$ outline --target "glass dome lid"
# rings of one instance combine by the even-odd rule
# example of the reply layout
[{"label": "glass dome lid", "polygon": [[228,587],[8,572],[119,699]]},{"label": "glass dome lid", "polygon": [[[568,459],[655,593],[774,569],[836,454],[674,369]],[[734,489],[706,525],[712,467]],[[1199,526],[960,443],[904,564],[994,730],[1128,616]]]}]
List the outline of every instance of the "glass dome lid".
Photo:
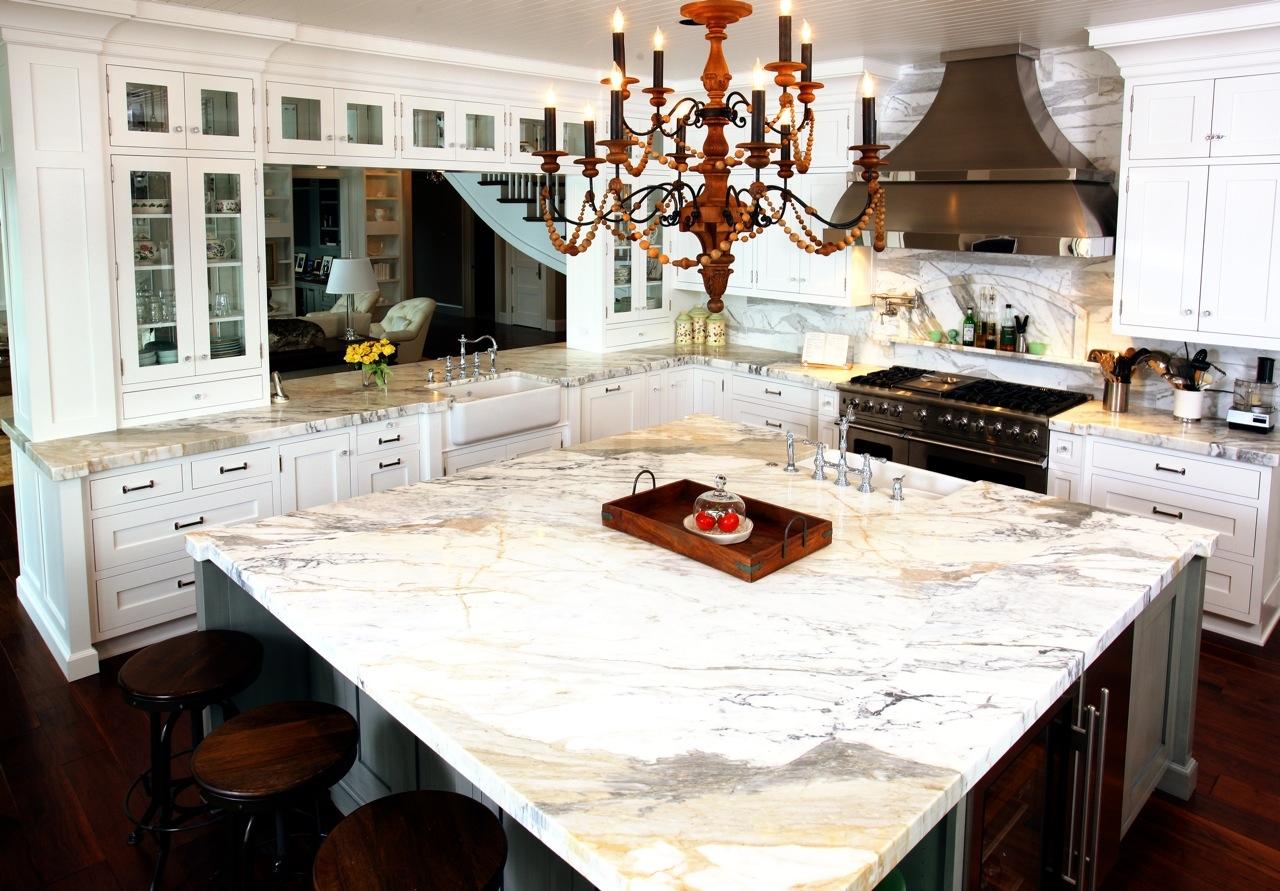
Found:
[{"label": "glass dome lid", "polygon": [[727,478],[722,475],[717,475],[714,480],[716,488],[703,493],[695,501],[694,508],[695,514],[704,511],[717,517],[732,511],[745,518],[745,503],[742,498],[726,489]]}]

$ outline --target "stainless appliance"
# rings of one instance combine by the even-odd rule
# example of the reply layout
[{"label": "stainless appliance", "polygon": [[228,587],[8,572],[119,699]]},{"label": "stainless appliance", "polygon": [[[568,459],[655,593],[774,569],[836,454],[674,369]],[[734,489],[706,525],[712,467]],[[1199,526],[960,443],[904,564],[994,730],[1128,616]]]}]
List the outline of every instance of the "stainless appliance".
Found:
[{"label": "stainless appliance", "polygon": [[888,369],[854,377],[837,388],[841,391],[841,415],[852,410],[848,451],[857,454],[869,454],[899,463],[970,480],[984,480],[1039,492],[1047,491],[1048,418],[1091,398],[1085,394],[894,365]]},{"label": "stainless appliance", "polygon": [[1232,405],[1227,414],[1228,426],[1234,429],[1245,429],[1262,433],[1272,433],[1280,419],[1280,405],[1277,401],[1277,386],[1274,382],[1274,360],[1269,357],[1259,357],[1255,381],[1239,379],[1235,382]]}]

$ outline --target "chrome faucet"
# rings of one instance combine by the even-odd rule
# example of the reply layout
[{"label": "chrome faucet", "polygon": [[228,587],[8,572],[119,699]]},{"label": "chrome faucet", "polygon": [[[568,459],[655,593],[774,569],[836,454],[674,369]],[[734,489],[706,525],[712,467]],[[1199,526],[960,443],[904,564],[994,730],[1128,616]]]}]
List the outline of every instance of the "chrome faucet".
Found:
[{"label": "chrome faucet", "polygon": [[819,441],[814,444],[816,448],[813,464],[813,472],[811,478],[816,481],[826,481],[826,468],[828,465],[825,455],[825,443]]},{"label": "chrome faucet", "polygon": [[848,467],[846,451],[849,425],[851,418],[851,412],[840,419],[838,441],[838,457],[835,465],[836,475],[835,487],[842,488],[850,486],[848,478]]},{"label": "chrome faucet", "polygon": [[[487,339],[490,345],[487,351],[490,364],[489,373],[497,374],[497,365],[496,361],[498,348],[495,338],[491,335],[485,335],[475,338],[468,338],[463,334],[459,338],[462,367],[465,374],[466,362],[466,349],[469,344],[477,344]],[[479,376],[479,351],[474,355],[474,369],[476,376]]]},{"label": "chrome faucet", "polygon": [[903,486],[904,476],[894,477],[892,489],[891,501],[900,502],[905,501]]},{"label": "chrome faucet", "polygon": [[859,472],[861,481],[858,487],[858,491],[863,494],[870,494],[874,492],[873,479],[873,471],[872,464],[873,460],[882,463],[886,463],[886,459],[882,458],[874,458],[868,453],[863,453],[863,466]]},{"label": "chrome faucet", "polygon": [[785,473],[797,473],[798,471],[795,461],[795,437],[793,432],[789,431],[786,434],[786,452],[787,462],[783,470]]}]

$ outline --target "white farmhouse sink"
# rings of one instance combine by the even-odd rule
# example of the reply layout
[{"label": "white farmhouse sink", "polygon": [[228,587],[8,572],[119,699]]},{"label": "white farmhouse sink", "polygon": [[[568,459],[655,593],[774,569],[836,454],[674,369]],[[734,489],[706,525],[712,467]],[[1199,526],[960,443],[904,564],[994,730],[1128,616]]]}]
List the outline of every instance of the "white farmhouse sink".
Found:
[{"label": "white farmhouse sink", "polygon": [[561,420],[562,388],[557,385],[537,380],[514,373],[506,373],[490,380],[466,381],[431,387],[435,391],[455,398],[449,410],[450,439],[454,445],[464,445],[555,425]]},{"label": "white farmhouse sink", "polygon": [[[887,495],[891,492],[893,479],[900,476],[904,477],[903,484],[909,498],[912,491],[939,497],[943,497],[970,485],[969,481],[930,471],[890,462],[884,463],[873,461],[873,479],[876,490]],[[862,467],[862,456],[850,453],[847,458],[850,469],[849,475],[854,486],[858,483],[859,477],[856,471]],[[836,453],[833,449],[828,453],[828,460],[834,461]],[[807,462],[799,462],[803,465]]]}]

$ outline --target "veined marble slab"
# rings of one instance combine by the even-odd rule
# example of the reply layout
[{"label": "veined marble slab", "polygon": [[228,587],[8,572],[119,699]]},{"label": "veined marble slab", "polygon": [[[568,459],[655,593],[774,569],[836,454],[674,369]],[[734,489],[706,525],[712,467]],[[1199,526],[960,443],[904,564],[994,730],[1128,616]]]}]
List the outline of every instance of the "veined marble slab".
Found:
[{"label": "veined marble slab", "polygon": [[1141,407],[1122,413],[1107,412],[1100,402],[1088,402],[1052,418],[1049,427],[1054,430],[1101,437],[1272,467],[1280,467],[1280,433],[1262,434],[1230,429],[1224,421],[1207,419],[1197,423],[1186,423],[1176,420],[1169,411]]},{"label": "veined marble slab", "polygon": [[[422,362],[394,368],[387,395],[375,389],[362,389],[358,371],[288,380],[285,387],[290,403],[204,415],[192,419],[125,427],[111,432],[32,443],[9,419],[0,420],[0,426],[42,471],[55,480],[73,479],[97,472],[336,429],[396,417],[448,409],[449,399],[425,387],[427,369],[434,368],[443,380],[440,362]],[[500,371],[516,371],[568,387],[680,365],[705,365],[790,380],[828,388],[860,371],[805,368],[794,354],[737,345],[718,349],[668,346],[605,354],[567,350],[562,343],[499,352]]]},{"label": "veined marble slab", "polygon": [[[188,537],[190,555],[212,561],[333,665],[585,877],[603,889],[854,889],[870,889],[912,848],[1194,556],[1210,554],[1215,534],[988,484],[969,484],[943,499],[914,492],[909,471],[905,503],[890,502],[887,481],[871,496],[781,472],[783,438],[760,428],[697,417],[564,451],[547,452],[330,506]],[[751,585],[601,525],[600,504],[629,492],[640,467],[651,467],[660,483],[725,474],[736,491],[831,519],[832,545]]]}]

